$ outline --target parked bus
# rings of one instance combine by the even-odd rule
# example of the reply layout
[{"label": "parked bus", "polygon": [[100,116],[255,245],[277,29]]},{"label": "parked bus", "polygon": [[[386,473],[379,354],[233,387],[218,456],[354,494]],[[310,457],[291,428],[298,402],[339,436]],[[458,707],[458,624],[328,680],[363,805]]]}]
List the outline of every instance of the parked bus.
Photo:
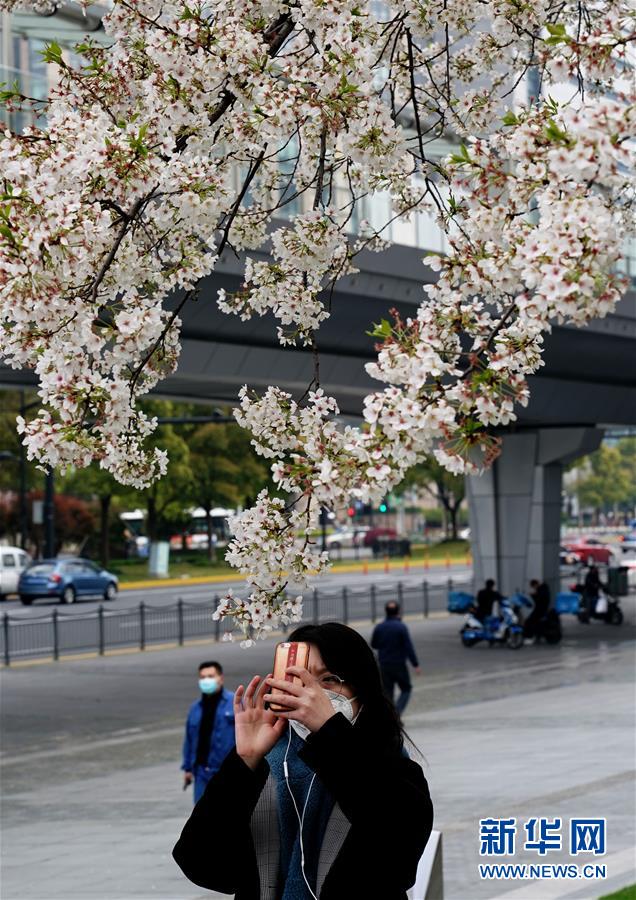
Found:
[{"label": "parked bus", "polygon": [[[207,550],[207,540],[206,511],[200,507],[191,510],[190,521],[183,533],[173,534],[170,539],[171,548],[177,550],[184,548],[190,550]],[[130,534],[139,555],[144,557],[148,555],[148,539],[145,533],[145,522],[147,514],[142,508],[122,513],[121,518]],[[237,510],[218,507],[211,510],[211,520],[214,543],[225,543],[229,540],[230,534],[227,519],[235,514]]]}]

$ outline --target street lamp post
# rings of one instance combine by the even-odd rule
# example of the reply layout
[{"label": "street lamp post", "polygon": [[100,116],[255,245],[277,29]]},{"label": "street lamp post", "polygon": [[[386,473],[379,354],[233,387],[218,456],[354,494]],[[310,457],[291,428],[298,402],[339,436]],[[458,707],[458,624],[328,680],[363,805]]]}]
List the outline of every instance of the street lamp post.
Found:
[{"label": "street lamp post", "polygon": [[329,520],[329,511],[323,507],[320,511],[320,515],[319,520],[321,527],[321,551],[326,553],[327,547],[327,543],[326,539],[327,535],[327,524]]},{"label": "street lamp post", "polygon": [[49,559],[55,556],[55,521],[54,498],[54,478],[53,469],[49,467],[46,472],[45,479],[45,488],[43,513],[44,525],[44,557]]},{"label": "street lamp post", "polygon": [[[20,440],[19,463],[19,517],[20,539],[20,545],[23,550],[26,550],[28,537],[28,520],[26,490],[26,453],[24,445]],[[25,403],[25,392],[21,389],[20,396],[20,415],[24,417],[28,408]]]},{"label": "street lamp post", "polygon": [[26,550],[28,541],[28,522],[26,476],[26,457],[24,448],[21,444],[20,450],[19,465],[19,517],[20,539],[20,545],[21,549]]}]

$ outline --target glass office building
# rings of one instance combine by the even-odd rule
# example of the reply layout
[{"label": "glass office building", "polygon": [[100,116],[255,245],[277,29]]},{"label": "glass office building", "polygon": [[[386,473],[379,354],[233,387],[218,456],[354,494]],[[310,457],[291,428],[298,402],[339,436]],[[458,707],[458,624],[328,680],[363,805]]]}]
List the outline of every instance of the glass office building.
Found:
[{"label": "glass office building", "polygon": [[[10,86],[16,83],[21,93],[36,99],[45,99],[54,85],[56,77],[55,67],[44,63],[42,56],[46,43],[55,40],[62,48],[67,62],[72,65],[76,55],[73,47],[88,34],[92,40],[106,44],[108,40],[100,21],[108,8],[108,3],[92,5],[85,11],[76,2],[62,2],[55,12],[0,13],[0,81]],[[394,243],[444,254],[448,247],[446,234],[435,223],[433,216],[424,211],[415,213],[409,220],[401,219],[394,221],[384,229],[381,236]],[[349,221],[349,231],[356,233],[362,220],[368,220],[374,228],[379,228],[392,218],[391,201],[388,195],[377,194],[370,198],[362,198]],[[20,131],[29,123],[44,123],[35,106],[33,112],[6,112],[0,108],[0,119],[13,130]],[[636,280],[636,238],[627,242],[621,268]],[[449,140],[436,140],[428,146],[431,159],[442,159],[454,150],[453,145]],[[517,98],[530,97],[540,89],[532,69],[516,93]],[[308,199],[298,196],[283,210],[289,217],[300,211]],[[380,15],[384,5],[381,0],[371,0],[375,12]],[[345,200],[343,184],[343,204],[349,202],[349,196]],[[286,163],[281,159],[281,167],[284,171]],[[337,195],[334,206],[339,207]]]}]

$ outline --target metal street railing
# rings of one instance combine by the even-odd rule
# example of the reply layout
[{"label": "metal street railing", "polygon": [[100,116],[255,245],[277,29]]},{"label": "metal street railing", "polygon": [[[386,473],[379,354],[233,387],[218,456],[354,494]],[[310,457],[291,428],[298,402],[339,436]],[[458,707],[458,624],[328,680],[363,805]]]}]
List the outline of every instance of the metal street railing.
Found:
[{"label": "metal street railing", "polygon": [[[60,658],[74,653],[91,652],[103,655],[110,649],[133,647],[143,650],[150,645],[165,644],[183,645],[187,640],[205,638],[220,642],[232,629],[232,620],[213,621],[212,616],[220,598],[214,595],[209,601],[187,602],[180,598],[173,604],[155,604],[143,601],[131,608],[113,609],[106,604],[85,612],[54,608],[39,615],[4,612],[0,632],[0,657],[6,666],[17,660],[44,657]],[[398,600],[405,615],[428,617],[430,613],[446,610],[448,590],[472,590],[472,581],[449,578],[446,582],[433,584],[425,580],[416,584],[399,582],[389,586],[375,584],[337,588],[316,588],[306,593],[302,621],[318,623],[333,620],[346,623],[367,620],[376,621],[384,616],[384,604],[389,600]]]}]

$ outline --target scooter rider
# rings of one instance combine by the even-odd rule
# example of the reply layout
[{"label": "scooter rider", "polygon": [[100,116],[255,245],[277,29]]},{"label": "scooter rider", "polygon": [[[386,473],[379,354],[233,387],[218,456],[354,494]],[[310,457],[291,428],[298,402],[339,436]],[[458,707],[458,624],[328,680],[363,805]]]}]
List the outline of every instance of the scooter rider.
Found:
[{"label": "scooter rider", "polygon": [[599,571],[597,565],[591,565],[585,577],[583,588],[583,599],[588,618],[584,620],[589,622],[589,618],[593,616],[595,611],[600,592],[603,586],[600,577]]},{"label": "scooter rider", "polygon": [[495,602],[499,603],[502,599],[502,595],[495,589],[495,582],[492,578],[485,581],[485,587],[480,590],[477,595],[477,605],[476,616],[480,619],[482,623],[485,622],[487,616],[492,615],[493,607]]}]

